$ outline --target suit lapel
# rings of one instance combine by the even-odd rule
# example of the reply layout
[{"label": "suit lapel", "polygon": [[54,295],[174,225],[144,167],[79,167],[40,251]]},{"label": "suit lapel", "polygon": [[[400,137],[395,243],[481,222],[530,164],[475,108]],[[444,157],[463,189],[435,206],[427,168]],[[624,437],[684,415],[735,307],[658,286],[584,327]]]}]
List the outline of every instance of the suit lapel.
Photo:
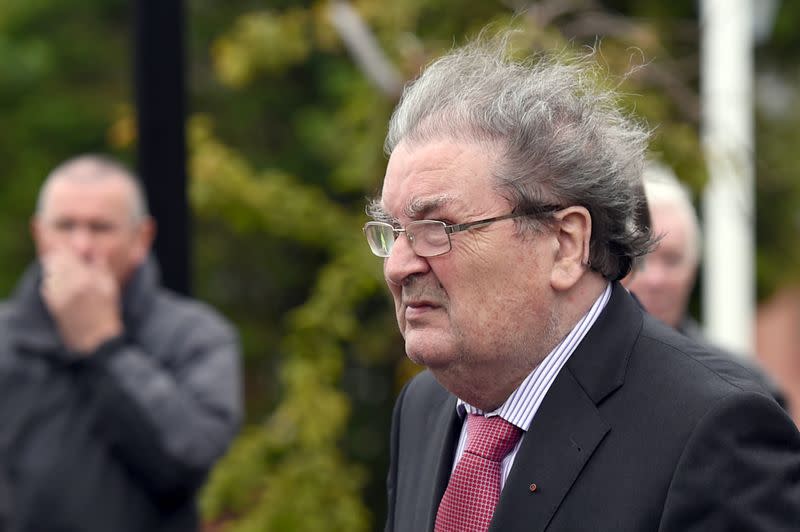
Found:
[{"label": "suit lapel", "polygon": [[455,451],[463,422],[456,413],[456,398],[450,394],[447,400],[440,407],[431,412],[427,428],[419,437],[424,438],[426,434],[430,434],[431,441],[436,443],[428,447],[432,451],[426,458],[422,474],[429,478],[420,484],[420,492],[425,491],[424,486],[430,486],[431,492],[420,499],[429,502],[419,508],[426,508],[420,515],[424,520],[416,530],[433,530],[439,503],[446,489],[452,469]]},{"label": "suit lapel", "polygon": [[588,398],[572,375],[565,368],[551,387],[523,441],[501,496],[490,530],[497,531],[508,531],[520,529],[527,531],[542,531],[546,528],[556,510],[596,448],[610,429],[600,416],[594,403]]},{"label": "suit lapel", "polygon": [[642,311],[623,287],[614,282],[611,298],[605,309],[554,381],[524,438],[500,498],[490,530],[503,532],[517,530],[540,532],[546,529],[557,509],[597,447],[611,428],[601,415],[596,405],[623,385],[629,357],[642,326]]}]

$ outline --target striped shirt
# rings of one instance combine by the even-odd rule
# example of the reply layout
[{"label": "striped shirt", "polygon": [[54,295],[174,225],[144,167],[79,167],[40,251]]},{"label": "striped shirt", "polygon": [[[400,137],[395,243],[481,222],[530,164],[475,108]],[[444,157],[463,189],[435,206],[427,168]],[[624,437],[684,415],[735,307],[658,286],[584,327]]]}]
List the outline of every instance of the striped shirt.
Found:
[{"label": "striped shirt", "polygon": [[[588,311],[577,323],[569,333],[541,362],[499,408],[491,412],[485,412],[458,399],[456,406],[458,415],[464,419],[468,413],[484,415],[488,417],[497,415],[523,430],[523,435],[515,447],[502,462],[501,488],[503,487],[525,434],[528,430],[537,411],[547,392],[562,368],[585,336],[609,301],[611,293],[611,285],[610,283]],[[453,468],[457,465],[466,447],[467,431],[464,422],[456,450]]]}]

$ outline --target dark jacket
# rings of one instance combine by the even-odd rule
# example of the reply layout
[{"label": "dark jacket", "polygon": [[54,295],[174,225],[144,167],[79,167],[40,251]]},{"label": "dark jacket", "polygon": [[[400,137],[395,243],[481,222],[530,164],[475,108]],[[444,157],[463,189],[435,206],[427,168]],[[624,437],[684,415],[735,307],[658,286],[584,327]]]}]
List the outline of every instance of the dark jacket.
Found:
[{"label": "dark jacket", "polygon": [[[553,382],[521,443],[500,498],[490,530],[500,532],[646,532],[759,532],[796,531],[800,522],[800,435],[791,420],[739,364],[710,352],[644,313],[623,287],[615,284],[609,303]],[[461,425],[455,409],[456,399],[426,371],[413,379],[398,397],[392,422],[387,531],[416,532],[432,530],[437,508],[449,479]]]},{"label": "dark jacket", "polygon": [[237,430],[241,418],[240,357],[237,336],[225,320],[206,305],[176,295],[159,287],[157,269],[151,260],[138,270],[127,286],[123,297],[124,335],[104,343],[91,356],[79,358],[65,349],[39,295],[40,269],[35,265],[26,272],[12,300],[0,305],[0,530],[11,532],[159,532],[196,530],[198,525],[194,498],[212,464],[222,455]]},{"label": "dark jacket", "polygon": [[686,316],[681,322],[676,329],[686,336],[705,347],[709,350],[721,356],[735,360],[741,364],[749,371],[753,374],[753,378],[763,386],[773,397],[780,406],[787,411],[788,405],[785,396],[775,382],[759,367],[743,355],[739,355],[721,348],[711,343],[704,335],[699,324],[693,318]]}]

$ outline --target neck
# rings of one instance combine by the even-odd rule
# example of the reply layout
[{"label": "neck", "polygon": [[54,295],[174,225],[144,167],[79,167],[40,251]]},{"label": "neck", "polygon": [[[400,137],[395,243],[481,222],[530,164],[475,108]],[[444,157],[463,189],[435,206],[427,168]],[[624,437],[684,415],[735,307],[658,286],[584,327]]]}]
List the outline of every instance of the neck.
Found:
[{"label": "neck", "polygon": [[521,370],[512,375],[501,376],[496,374],[491,379],[483,378],[487,373],[474,371],[442,370],[431,369],[434,376],[441,385],[461,400],[486,412],[490,412],[500,407],[519,386],[535,367],[535,365],[527,370]]},{"label": "neck", "polygon": [[528,376],[561,341],[570,333],[577,323],[589,310],[605,289],[607,281],[599,275],[594,274],[584,278],[567,293],[561,294],[554,304],[553,327],[542,337],[538,338],[530,353],[523,357],[509,357],[480,364],[461,364],[449,366],[445,368],[430,368],[432,373],[442,386],[465,402],[487,412],[495,410],[500,407]]}]

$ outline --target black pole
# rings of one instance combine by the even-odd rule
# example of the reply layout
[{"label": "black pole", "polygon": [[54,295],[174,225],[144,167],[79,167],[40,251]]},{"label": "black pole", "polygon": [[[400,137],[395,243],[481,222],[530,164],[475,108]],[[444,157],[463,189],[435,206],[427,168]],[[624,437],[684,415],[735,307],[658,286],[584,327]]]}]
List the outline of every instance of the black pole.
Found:
[{"label": "black pole", "polygon": [[137,0],[135,66],[138,141],[138,172],[143,181],[151,212],[157,223],[158,231],[154,247],[161,269],[164,286],[187,295],[190,291],[190,252],[189,235],[190,217],[187,194],[185,114],[184,0]]}]

